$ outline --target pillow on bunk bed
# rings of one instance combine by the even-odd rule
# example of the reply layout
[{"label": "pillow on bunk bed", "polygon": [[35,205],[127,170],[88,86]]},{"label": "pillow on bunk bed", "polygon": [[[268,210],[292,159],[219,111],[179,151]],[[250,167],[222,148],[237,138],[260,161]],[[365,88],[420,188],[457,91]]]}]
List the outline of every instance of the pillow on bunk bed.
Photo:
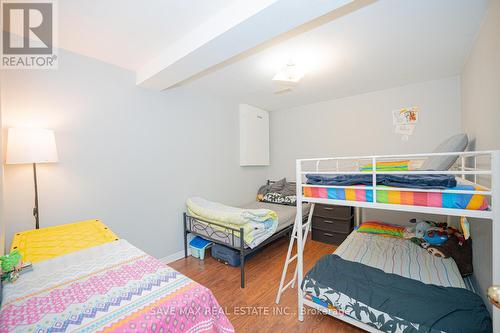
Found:
[{"label": "pillow on bunk bed", "polygon": [[[468,135],[463,133],[452,136],[443,142],[435,149],[434,149],[433,153],[454,152],[464,152],[468,144]],[[455,162],[458,158],[458,154],[454,156],[438,156],[430,157],[425,161],[421,167],[421,170],[430,170],[445,171],[451,168]]]},{"label": "pillow on bunk bed", "polygon": [[293,195],[284,195],[283,193],[275,192],[268,192],[270,193],[266,193],[261,201],[270,203],[287,205],[291,205],[295,206],[296,204],[296,198],[295,194]]},{"label": "pillow on bunk bed", "polygon": [[270,184],[269,192],[278,192],[282,191],[285,187],[287,182],[286,183],[286,178],[282,178],[282,179]]},{"label": "pillow on bunk bed", "polygon": [[296,199],[295,195],[296,193],[296,185],[293,183],[287,182],[285,177],[273,183],[268,183],[260,187],[257,194],[257,200],[259,201],[275,203],[283,203],[288,205],[292,204],[295,205]]},{"label": "pillow on bunk bed", "polygon": [[286,182],[284,187],[281,191],[277,192],[285,196],[295,196],[296,194],[296,183]]},{"label": "pillow on bunk bed", "polygon": [[375,234],[383,236],[395,237],[400,238],[404,238],[406,228],[403,226],[388,224],[376,221],[367,221],[362,224],[357,230],[357,232],[364,233]]},{"label": "pillow on bunk bed", "polygon": [[263,201],[264,196],[269,193],[280,193],[285,187],[287,183],[285,178],[284,178],[272,183],[268,182],[264,185],[259,188],[257,196],[257,200],[259,201]]}]

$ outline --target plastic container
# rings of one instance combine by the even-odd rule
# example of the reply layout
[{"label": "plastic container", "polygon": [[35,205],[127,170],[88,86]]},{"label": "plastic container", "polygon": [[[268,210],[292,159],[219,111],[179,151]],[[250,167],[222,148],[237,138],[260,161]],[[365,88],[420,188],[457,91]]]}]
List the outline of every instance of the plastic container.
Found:
[{"label": "plastic container", "polygon": [[189,244],[192,256],[201,260],[204,260],[205,254],[205,250],[213,244],[209,241],[202,238],[202,237],[197,236],[191,240]]},{"label": "plastic container", "polygon": [[212,257],[219,261],[234,267],[236,267],[240,266],[241,262],[240,258],[239,251],[230,248],[219,244],[214,244],[214,245],[211,249],[211,253]]},{"label": "plastic container", "polygon": [[[239,267],[241,263],[240,252],[234,249],[218,244],[214,244],[211,248],[211,253],[212,257],[221,262],[229,265],[235,267]],[[260,249],[256,251],[246,255],[245,257],[245,261],[248,260],[261,251]]]}]

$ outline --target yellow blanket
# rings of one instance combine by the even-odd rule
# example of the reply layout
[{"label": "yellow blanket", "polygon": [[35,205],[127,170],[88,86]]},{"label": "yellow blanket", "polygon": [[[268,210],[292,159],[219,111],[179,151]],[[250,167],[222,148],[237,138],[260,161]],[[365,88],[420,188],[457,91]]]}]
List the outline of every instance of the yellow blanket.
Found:
[{"label": "yellow blanket", "polygon": [[88,220],[79,222],[20,232],[15,234],[12,243],[11,250],[18,249],[22,255],[23,261],[34,263],[60,256],[83,249],[107,243],[119,239],[108,227],[98,220]]}]

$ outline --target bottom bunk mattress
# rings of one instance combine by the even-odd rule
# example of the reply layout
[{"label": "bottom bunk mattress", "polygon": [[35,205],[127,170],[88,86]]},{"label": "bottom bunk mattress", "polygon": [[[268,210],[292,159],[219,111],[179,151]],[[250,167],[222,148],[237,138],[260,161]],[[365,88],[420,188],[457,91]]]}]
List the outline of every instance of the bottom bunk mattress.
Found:
[{"label": "bottom bunk mattress", "polygon": [[333,253],[346,260],[357,262],[376,268],[380,269],[387,273],[391,273],[423,282],[427,284],[432,284],[447,287],[465,288],[465,284],[463,279],[455,262],[452,258],[446,258],[430,255],[428,251],[406,239],[391,237],[384,237],[379,235],[363,233],[353,231],[346,239]]},{"label": "bottom bunk mattress", "polygon": [[[212,228],[210,225],[199,220],[193,219],[188,226],[190,230],[195,232],[203,237],[204,235],[225,244],[236,247],[240,247],[240,237],[238,237],[239,233],[233,233],[230,229],[218,228]],[[243,206],[240,208],[253,209],[268,209],[276,212],[278,219],[278,224],[274,234],[294,224],[296,213],[296,207],[287,205],[277,204],[256,201]],[[303,217],[307,217],[310,210],[310,204],[305,203],[303,206]],[[248,248],[249,246],[246,242],[244,247]],[[261,242],[266,241],[263,238]],[[258,245],[256,243],[254,247]],[[267,236],[271,237],[272,235]]]},{"label": "bottom bunk mattress", "polygon": [[4,285],[2,305],[0,309],[0,332],[129,332],[234,332],[233,328],[210,290],[191,280],[123,240],[113,242],[79,251],[35,264],[32,271],[22,274],[16,282]]},{"label": "bottom bunk mattress", "polygon": [[431,255],[408,240],[384,237],[353,232],[332,255],[325,256],[306,274],[302,286],[306,298],[343,316],[347,316],[384,332],[468,332],[491,332],[491,320],[482,299],[471,291],[467,290],[453,259],[443,259]]}]

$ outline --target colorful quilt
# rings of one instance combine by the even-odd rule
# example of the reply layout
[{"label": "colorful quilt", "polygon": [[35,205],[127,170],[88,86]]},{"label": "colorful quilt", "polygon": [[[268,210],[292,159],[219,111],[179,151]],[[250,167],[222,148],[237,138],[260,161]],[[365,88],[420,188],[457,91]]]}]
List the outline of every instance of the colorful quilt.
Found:
[{"label": "colorful quilt", "polygon": [[[377,195],[377,203],[394,204],[447,208],[478,210],[487,210],[489,206],[486,196],[479,194],[469,194],[438,192],[397,191],[385,190],[381,189],[376,191]],[[366,186],[366,189],[329,188],[327,187],[309,187],[304,184],[304,197],[320,198],[352,201],[373,202],[373,194],[370,186]],[[466,185],[461,184],[449,189],[455,191],[459,190],[468,191],[475,190],[479,191],[484,189],[478,186]],[[360,185],[356,187],[364,187]],[[379,185],[378,188],[383,187]]]},{"label": "colorful quilt", "polygon": [[0,332],[173,332],[234,332],[233,328],[210,290],[191,280],[123,240],[113,242],[83,250],[38,263],[33,266],[33,271],[25,273],[14,283],[4,285],[3,300],[0,312]]}]

